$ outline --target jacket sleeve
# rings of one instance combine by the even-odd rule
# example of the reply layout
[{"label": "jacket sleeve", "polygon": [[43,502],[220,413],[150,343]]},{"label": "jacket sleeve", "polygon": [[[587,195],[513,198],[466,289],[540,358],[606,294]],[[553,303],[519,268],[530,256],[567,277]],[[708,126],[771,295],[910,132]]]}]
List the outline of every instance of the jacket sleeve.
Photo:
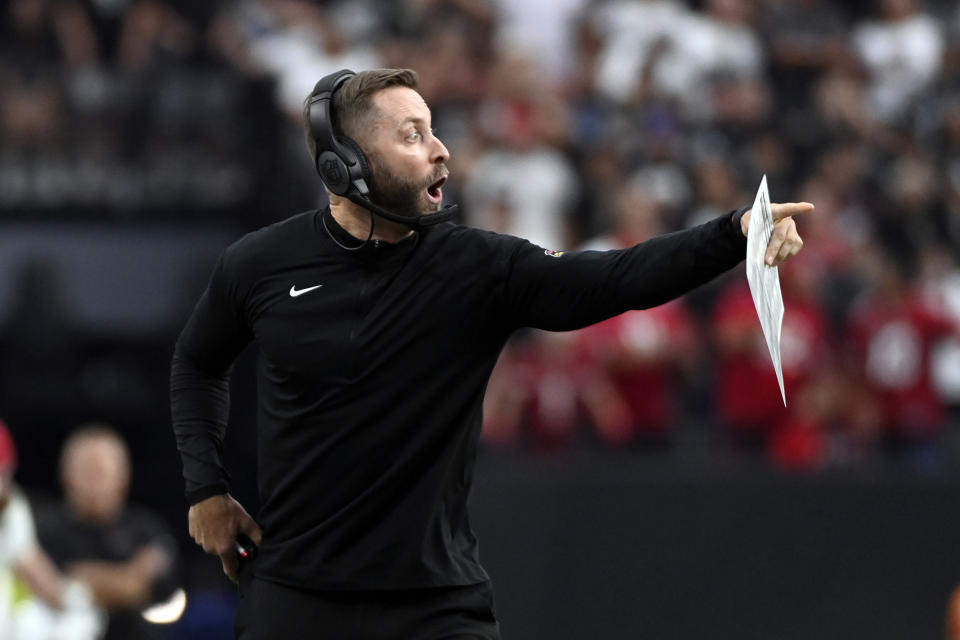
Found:
[{"label": "jacket sleeve", "polygon": [[644,309],[662,304],[691,290],[735,266],[745,257],[746,239],[740,230],[740,218],[750,208],[743,208],[693,228],[656,237],[628,249],[605,251],[550,252],[525,241],[518,241],[512,249],[508,262],[508,272],[504,289],[504,312],[511,327],[532,327],[555,331],[578,329],[633,309]]},{"label": "jacket sleeve", "polygon": [[229,413],[229,381],[233,363],[253,337],[239,305],[235,283],[226,275],[225,260],[221,255],[206,291],[200,298],[177,341],[172,361],[170,387],[172,423],[181,460],[187,499],[191,505],[213,495],[227,493],[229,477],[222,463],[222,449]]}]

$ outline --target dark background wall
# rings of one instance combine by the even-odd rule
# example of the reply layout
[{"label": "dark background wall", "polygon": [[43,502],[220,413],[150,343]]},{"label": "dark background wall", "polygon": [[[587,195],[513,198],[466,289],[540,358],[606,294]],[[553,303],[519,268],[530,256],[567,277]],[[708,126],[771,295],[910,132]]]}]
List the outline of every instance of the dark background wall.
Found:
[{"label": "dark background wall", "polygon": [[946,599],[960,578],[958,477],[925,479],[889,471],[882,480],[862,474],[812,478],[783,476],[755,469],[735,473],[685,470],[654,461],[648,470],[642,457],[582,455],[542,461],[487,457],[482,459],[473,496],[474,525],[480,538],[482,558],[493,580],[505,639],[579,640],[632,638],[829,639],[903,639],[942,638]]}]

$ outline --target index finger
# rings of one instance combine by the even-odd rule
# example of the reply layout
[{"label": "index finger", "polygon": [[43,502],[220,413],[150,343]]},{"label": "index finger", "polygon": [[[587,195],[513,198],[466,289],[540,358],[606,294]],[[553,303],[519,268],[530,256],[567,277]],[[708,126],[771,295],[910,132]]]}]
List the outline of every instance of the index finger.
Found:
[{"label": "index finger", "polygon": [[231,581],[235,583],[238,581],[239,562],[235,551],[231,550],[230,552],[220,555],[221,560],[224,572]]},{"label": "index finger", "polygon": [[774,222],[791,216],[810,212],[814,210],[814,204],[807,202],[802,202],[798,203],[772,203],[771,208],[772,217]]}]

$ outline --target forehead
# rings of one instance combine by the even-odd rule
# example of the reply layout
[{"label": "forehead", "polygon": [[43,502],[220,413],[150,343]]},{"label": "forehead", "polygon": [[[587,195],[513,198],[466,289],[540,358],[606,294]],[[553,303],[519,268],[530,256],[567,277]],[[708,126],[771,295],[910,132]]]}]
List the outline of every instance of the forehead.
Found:
[{"label": "forehead", "polygon": [[400,126],[409,121],[421,121],[429,123],[431,114],[428,106],[420,94],[409,87],[395,86],[381,90],[373,96],[373,102],[379,112],[381,122],[388,125]]},{"label": "forehead", "polygon": [[84,437],[72,442],[66,453],[66,462],[68,466],[87,465],[100,465],[112,461],[123,461],[126,456],[124,446],[111,438],[103,437]]}]

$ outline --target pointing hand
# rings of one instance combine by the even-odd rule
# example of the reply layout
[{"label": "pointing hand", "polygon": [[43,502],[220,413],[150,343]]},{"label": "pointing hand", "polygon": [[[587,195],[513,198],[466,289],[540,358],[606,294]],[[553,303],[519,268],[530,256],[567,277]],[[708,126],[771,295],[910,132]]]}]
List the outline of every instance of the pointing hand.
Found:
[{"label": "pointing hand", "polygon": [[[803,241],[799,235],[792,216],[807,213],[814,210],[814,205],[806,202],[799,203],[772,203],[771,208],[774,224],[773,231],[765,255],[765,263],[770,266],[777,266],[798,253],[803,245]],[[741,229],[745,237],[748,232],[752,210],[746,212],[741,219]]]}]

